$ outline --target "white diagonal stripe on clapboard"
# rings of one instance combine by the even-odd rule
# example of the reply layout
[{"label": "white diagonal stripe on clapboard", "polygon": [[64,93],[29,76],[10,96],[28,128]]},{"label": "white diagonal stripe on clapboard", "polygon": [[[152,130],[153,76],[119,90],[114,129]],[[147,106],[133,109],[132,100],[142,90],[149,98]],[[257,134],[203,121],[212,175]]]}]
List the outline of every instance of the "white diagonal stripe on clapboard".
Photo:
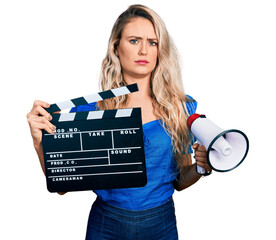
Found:
[{"label": "white diagonal stripe on clapboard", "polygon": [[95,102],[103,100],[101,96],[97,93],[95,94],[93,94],[82,97],[89,103]]},{"label": "white diagonal stripe on clapboard", "polygon": [[97,111],[92,111],[88,113],[87,120],[92,119],[101,119],[103,118],[104,110],[101,110]]},{"label": "white diagonal stripe on clapboard", "polygon": [[115,118],[124,117],[130,117],[133,109],[131,108],[127,108],[129,109],[118,109],[116,113]]},{"label": "white diagonal stripe on clapboard", "polygon": [[131,93],[127,87],[125,86],[123,87],[118,88],[114,89],[111,89],[111,90],[115,96],[119,96],[124,95]]},{"label": "white diagonal stripe on clapboard", "polygon": [[66,101],[65,101],[57,103],[56,104],[60,109],[61,110],[67,109],[70,108],[75,107],[75,104],[70,100]]},{"label": "white diagonal stripe on clapboard", "polygon": [[60,114],[59,121],[60,122],[70,121],[74,121],[76,113],[62,113],[64,114]]}]

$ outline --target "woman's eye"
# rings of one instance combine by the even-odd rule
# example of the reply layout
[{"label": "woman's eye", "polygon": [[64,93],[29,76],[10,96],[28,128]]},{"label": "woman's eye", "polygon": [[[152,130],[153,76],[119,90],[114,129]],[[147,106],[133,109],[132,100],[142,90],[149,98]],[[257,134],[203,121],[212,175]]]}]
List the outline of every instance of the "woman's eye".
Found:
[{"label": "woman's eye", "polygon": [[130,40],[130,43],[135,44],[139,43],[138,42],[138,40],[137,39],[134,39]]},{"label": "woman's eye", "polygon": [[154,41],[150,41],[150,45],[153,46],[157,46],[158,44],[158,43]]}]

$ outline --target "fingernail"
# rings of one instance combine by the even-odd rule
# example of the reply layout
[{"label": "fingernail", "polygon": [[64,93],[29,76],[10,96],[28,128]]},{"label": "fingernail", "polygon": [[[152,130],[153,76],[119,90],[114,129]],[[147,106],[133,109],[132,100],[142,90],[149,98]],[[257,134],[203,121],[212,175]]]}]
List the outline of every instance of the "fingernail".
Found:
[{"label": "fingernail", "polygon": [[47,120],[52,120],[52,116],[50,115],[49,114],[47,118],[49,119]]}]

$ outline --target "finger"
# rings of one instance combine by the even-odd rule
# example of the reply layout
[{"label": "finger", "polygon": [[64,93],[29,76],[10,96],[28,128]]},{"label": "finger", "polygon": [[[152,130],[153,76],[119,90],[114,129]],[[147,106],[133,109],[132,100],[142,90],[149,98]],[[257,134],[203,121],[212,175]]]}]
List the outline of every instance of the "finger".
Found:
[{"label": "finger", "polygon": [[195,157],[195,159],[196,163],[207,164],[208,165],[207,159],[203,157]]},{"label": "finger", "polygon": [[42,117],[36,117],[32,118],[29,120],[29,124],[31,128],[31,130],[35,131],[33,130],[39,129],[43,129],[43,127],[40,127],[42,126],[37,124],[44,124],[48,126],[53,132],[56,128],[52,123],[48,121],[45,117],[41,116]]},{"label": "finger", "polygon": [[194,151],[196,152],[194,153],[196,157],[206,157],[207,156],[207,152],[205,151],[202,152],[197,150],[198,151]]},{"label": "finger", "polygon": [[52,118],[51,114],[46,111],[42,106],[37,106],[32,110],[32,114],[36,115],[40,115],[45,117],[49,120],[52,120]]},{"label": "finger", "polygon": [[47,125],[49,125],[47,126],[53,130],[57,129],[55,128],[57,127],[53,125],[46,117],[42,116],[40,117],[35,118],[32,120],[39,123],[43,123]]},{"label": "finger", "polygon": [[202,152],[206,152],[206,148],[202,145],[199,145],[201,146],[198,146],[197,150]]},{"label": "finger", "polygon": [[194,156],[194,158],[196,161],[196,162],[204,164],[207,164],[208,166],[208,162],[206,156],[202,157],[196,156]]},{"label": "finger", "polygon": [[[49,108],[50,106],[50,104],[46,102],[38,100],[35,100],[33,106],[32,110],[30,111],[33,112],[36,114],[38,113],[42,114],[39,112],[37,111],[40,111],[40,109],[44,109],[45,110],[45,108]],[[46,112],[48,113],[47,111],[43,111],[44,114],[46,114]]]},{"label": "finger", "polygon": [[50,134],[53,134],[55,131],[50,127],[46,124],[44,123],[34,122],[32,128],[33,126],[32,130],[33,128],[33,132],[35,132],[39,131],[44,130]]},{"label": "finger", "polygon": [[50,104],[46,102],[39,100],[35,100],[34,103],[33,107],[40,106],[42,106],[44,108],[49,108],[50,106]]},{"label": "finger", "polygon": [[58,192],[59,195],[63,195],[67,193],[68,192]]},{"label": "finger", "polygon": [[199,145],[198,143],[194,143],[192,147],[194,148],[192,149],[196,149],[200,146]]},{"label": "finger", "polygon": [[196,160],[196,164],[201,167],[205,169],[207,171],[211,171],[212,170],[210,166],[206,163],[201,162],[197,161]]},{"label": "finger", "polygon": [[203,162],[207,162],[207,160],[206,156],[194,156],[194,158],[198,161]]}]

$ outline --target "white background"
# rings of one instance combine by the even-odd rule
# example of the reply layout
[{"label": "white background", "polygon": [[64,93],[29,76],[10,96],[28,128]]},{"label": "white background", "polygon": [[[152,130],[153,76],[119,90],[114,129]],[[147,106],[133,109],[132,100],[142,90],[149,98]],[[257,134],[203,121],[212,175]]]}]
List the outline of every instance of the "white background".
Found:
[{"label": "white background", "polygon": [[[204,113],[223,129],[236,128],[245,132],[250,140],[250,148],[248,156],[242,165],[234,171],[226,173],[213,173],[209,178],[204,178],[192,187],[174,195],[180,239],[275,239],[275,178],[276,160],[274,151],[275,119],[275,112],[276,48],[276,13],[275,1],[259,0],[203,1],[158,1],[138,1],[152,8],[162,17],[182,56],[183,68],[183,79],[186,92],[198,101],[198,113]],[[106,52],[107,43],[112,26],[119,14],[135,1],[95,1],[27,0],[23,1],[5,0],[0,2],[0,35],[1,123],[1,166],[0,181],[1,187],[0,208],[1,226],[0,239],[71,240],[84,239],[88,214],[95,195],[90,191],[67,194],[63,196],[49,193],[46,188],[46,183],[33,147],[25,114],[30,110],[35,99],[39,99],[52,103],[97,92],[101,62]]]}]

